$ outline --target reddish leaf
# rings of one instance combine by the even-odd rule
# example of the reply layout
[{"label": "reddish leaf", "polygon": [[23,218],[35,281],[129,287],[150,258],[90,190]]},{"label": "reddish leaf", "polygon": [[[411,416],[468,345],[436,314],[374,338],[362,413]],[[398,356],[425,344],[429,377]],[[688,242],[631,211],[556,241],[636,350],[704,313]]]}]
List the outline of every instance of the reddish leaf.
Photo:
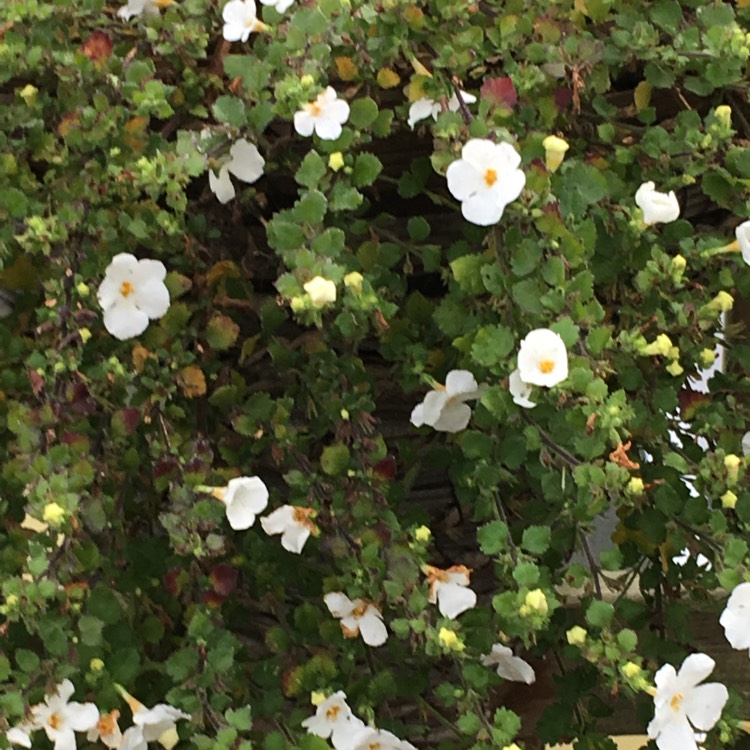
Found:
[{"label": "reddish leaf", "polygon": [[682,418],[689,422],[694,416],[696,411],[703,405],[709,402],[710,398],[709,394],[700,392],[687,388],[680,389],[679,396],[678,395],[680,411]]},{"label": "reddish leaf", "polygon": [[226,597],[232,594],[237,586],[239,571],[235,568],[225,564],[217,564],[212,569],[210,573],[209,578],[215,592],[221,596]]},{"label": "reddish leaf", "polygon": [[506,77],[487,79],[482,86],[480,92],[482,98],[490,101],[496,106],[512,109],[517,102],[518,97],[516,90],[510,77]]},{"label": "reddish leaf", "polygon": [[92,33],[81,45],[80,50],[85,56],[95,62],[101,62],[105,61],[111,56],[113,44],[108,34],[103,31],[99,30]]},{"label": "reddish leaf", "polygon": [[555,104],[559,112],[561,112],[568,108],[572,100],[572,90],[565,88],[557,88],[554,93],[554,98]]},{"label": "reddish leaf", "polygon": [[387,480],[393,480],[396,475],[396,462],[394,456],[386,456],[385,458],[377,462],[373,467],[373,472],[380,477]]}]

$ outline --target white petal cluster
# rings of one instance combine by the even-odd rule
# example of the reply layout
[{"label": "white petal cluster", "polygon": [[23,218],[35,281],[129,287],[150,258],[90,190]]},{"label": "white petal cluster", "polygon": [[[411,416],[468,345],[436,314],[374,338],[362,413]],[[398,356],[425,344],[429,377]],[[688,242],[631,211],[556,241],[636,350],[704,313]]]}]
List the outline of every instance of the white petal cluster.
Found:
[{"label": "white petal cluster", "polygon": [[236,194],[234,186],[230,178],[230,174],[242,181],[249,184],[256,182],[263,174],[265,161],[255,145],[244,139],[240,139],[233,144],[230,150],[230,160],[220,168],[218,176],[213,170],[209,170],[209,185],[211,190],[216,196],[220,203],[225,204],[233,199]]},{"label": "white petal cluster", "polygon": [[498,643],[493,645],[490,654],[482,656],[481,661],[483,665],[496,667],[497,674],[501,677],[510,681],[514,681],[523,682],[530,685],[535,682],[536,676],[533,668],[526,661],[519,657],[515,656],[510,648]]},{"label": "white petal cluster", "polygon": [[285,12],[294,2],[294,0],[261,0],[261,3],[266,6],[274,7],[276,11],[280,14]]},{"label": "white petal cluster", "polygon": [[302,725],[308,732],[324,739],[330,739],[333,746],[336,750],[346,750],[352,747],[354,736],[366,727],[364,722],[355,716],[346,701],[346,694],[342,691],[338,691],[318,705],[315,715],[302,721]]},{"label": "white petal cluster", "polygon": [[336,91],[329,85],[314,101],[304,104],[302,109],[296,112],[294,116],[294,128],[299,135],[309,137],[314,133],[323,140],[336,140],[342,134],[342,125],[348,120],[350,109],[348,103],[337,98]]},{"label": "white petal cluster", "polygon": [[429,592],[429,602],[433,604],[437,603],[440,614],[450,619],[454,619],[464,612],[474,607],[477,601],[476,593],[469,587],[471,570],[465,566],[457,565],[445,570],[431,566],[424,566],[424,572],[428,576]]},{"label": "white petal cluster", "polygon": [[[417,122],[431,117],[435,121],[443,108],[440,103],[428,97],[424,97],[412,103],[409,110],[408,119],[408,126],[413,129]],[[448,102],[448,110],[452,112],[457,112],[460,108],[459,98],[454,91]],[[471,104],[477,101],[475,96],[463,91],[460,92],[461,100],[466,104]]]},{"label": "white petal cluster", "polygon": [[315,276],[303,285],[304,289],[309,296],[314,307],[319,308],[336,301],[337,295],[336,284],[332,281],[321,276]]},{"label": "white petal cluster", "polygon": [[703,732],[710,730],[719,719],[729,694],[725,686],[719,683],[699,684],[714,670],[715,661],[705,654],[697,653],[686,657],[678,673],[670,664],[659,669],[655,676],[654,717],[648,726],[648,736],[655,740],[659,750],[697,750],[696,731]]},{"label": "white petal cluster", "polygon": [[224,40],[232,42],[237,41],[246,42],[249,38],[251,33],[261,31],[267,28],[257,17],[257,12],[254,0],[231,0],[223,7],[222,16],[224,21],[223,32]]},{"label": "white petal cluster", "polygon": [[521,341],[518,354],[518,371],[520,380],[528,385],[535,385],[550,388],[565,380],[568,376],[568,361],[567,350],[560,335],[549,329],[535,329],[528,333],[526,337]]},{"label": "white petal cluster", "polygon": [[750,220],[747,220],[736,227],[735,232],[735,236],[743,258],[746,264],[750,265]]},{"label": "white petal cluster", "polygon": [[670,191],[668,194],[656,191],[654,181],[649,181],[641,185],[635,193],[635,202],[642,212],[644,223],[649,226],[658,223],[669,223],[679,218],[680,210],[674,191]]},{"label": "white petal cluster", "polygon": [[740,650],[748,649],[750,655],[750,581],[738,585],[733,589],[726,606],[720,617],[720,623],[724,629],[725,635],[732,648]]},{"label": "white petal cluster", "polygon": [[330,592],[324,596],[324,602],[333,616],[341,620],[340,625],[345,638],[356,638],[359,634],[367,645],[375,647],[383,645],[388,637],[387,629],[383,621],[382,613],[372,602],[359,598],[352,601],[342,592]]},{"label": "white petal cluster", "polygon": [[260,519],[263,530],[269,535],[281,535],[281,543],[284,549],[296,554],[300,554],[309,536],[317,530],[311,518],[314,512],[312,508],[307,508],[284,505]]},{"label": "white petal cluster", "polygon": [[308,732],[324,739],[330,739],[335,750],[417,750],[412,744],[399,738],[391,732],[368,726],[359,718],[355,716],[346,701],[346,694],[339,690],[317,706],[316,714],[302,721],[302,725]]},{"label": "white petal cluster", "polygon": [[158,15],[160,8],[170,4],[172,0],[128,0],[126,5],[118,9],[117,16],[126,21],[134,17],[142,16],[146,17]]},{"label": "white petal cluster", "polygon": [[445,386],[440,386],[426,395],[423,401],[414,408],[411,414],[410,421],[414,426],[419,427],[425,425],[432,426],[435,430],[454,433],[465,429],[471,417],[471,408],[464,402],[481,397],[481,390],[472,373],[464,370],[453,370],[448,373]]},{"label": "white petal cluster", "polygon": [[225,487],[208,488],[212,491],[213,496],[225,505],[226,515],[232,529],[237,530],[246,530],[254,524],[257,515],[267,508],[269,495],[268,490],[264,482],[257,476],[250,477],[244,476],[231,479]]},{"label": "white petal cluster", "polygon": [[521,158],[517,151],[508,143],[497,144],[487,139],[471,139],[463,146],[461,158],[450,164],[446,173],[448,188],[452,195],[461,202],[461,211],[466,220],[481,226],[488,226],[498,222],[508,204],[519,197],[526,181],[524,172],[519,169]]},{"label": "white petal cluster", "polygon": [[149,320],[162,317],[170,307],[169,291],[164,283],[166,272],[165,266],[159,261],[147,259],[139,260],[130,253],[120,253],[114,257],[105,272],[105,277],[98,290],[98,300],[103,312],[104,324],[108,332],[120,340],[126,340],[142,334],[148,326]]},{"label": "white petal cluster", "polygon": [[32,746],[31,735],[34,731],[43,730],[56,750],[75,750],[76,746],[75,732],[88,732],[96,726],[100,718],[99,709],[92,703],[69,702],[75,690],[71,680],[65,679],[56,688],[55,692],[45,696],[44,702],[31,707],[31,719],[11,729],[5,735],[9,743],[28,748]]},{"label": "white petal cluster", "polygon": [[530,397],[532,393],[532,386],[522,380],[519,369],[516,369],[510,374],[508,384],[508,389],[513,398],[514,403],[524,408],[534,408],[537,404],[531,401]]}]

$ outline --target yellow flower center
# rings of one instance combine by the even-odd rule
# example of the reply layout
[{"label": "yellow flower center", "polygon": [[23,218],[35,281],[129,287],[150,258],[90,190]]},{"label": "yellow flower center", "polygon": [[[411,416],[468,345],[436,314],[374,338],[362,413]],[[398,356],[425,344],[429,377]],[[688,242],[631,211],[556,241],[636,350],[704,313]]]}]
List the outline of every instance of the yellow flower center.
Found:
[{"label": "yellow flower center", "polygon": [[674,695],[670,701],[670,706],[673,711],[679,711],[681,707],[681,704],[684,699],[684,694],[679,692]]},{"label": "yellow flower center", "polygon": [[316,102],[311,102],[306,105],[306,108],[309,114],[316,118],[320,116],[322,112],[321,106]]},{"label": "yellow flower center", "polygon": [[487,169],[484,176],[484,180],[487,186],[491,187],[494,185],[498,178],[496,170],[492,169]]},{"label": "yellow flower center", "polygon": [[126,281],[121,284],[120,291],[121,295],[126,298],[135,291],[133,286],[130,282]]},{"label": "yellow flower center", "polygon": [[59,726],[63,723],[61,718],[58,714],[54,713],[49,716],[48,725],[54,730],[58,729]]},{"label": "yellow flower center", "polygon": [[551,360],[541,360],[538,365],[541,372],[545,374],[552,372],[555,366],[555,362]]},{"label": "yellow flower center", "polygon": [[341,709],[341,706],[333,706],[327,710],[325,715],[327,719],[331,721],[335,721]]},{"label": "yellow flower center", "polygon": [[119,711],[115,710],[107,714],[103,714],[97,724],[97,728],[100,734],[105,735],[113,734],[117,725],[116,722],[119,716]]}]

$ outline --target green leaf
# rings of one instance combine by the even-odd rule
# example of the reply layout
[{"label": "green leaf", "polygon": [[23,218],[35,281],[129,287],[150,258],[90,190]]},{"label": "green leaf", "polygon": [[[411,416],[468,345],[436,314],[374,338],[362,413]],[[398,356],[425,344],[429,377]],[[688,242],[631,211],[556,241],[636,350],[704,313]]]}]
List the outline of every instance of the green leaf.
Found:
[{"label": "green leaf", "polygon": [[547,526],[529,526],[523,533],[521,545],[525,550],[532,554],[540,555],[546,552],[549,547],[551,540],[551,528]]},{"label": "green leaf", "polygon": [[574,323],[570,317],[566,316],[550,325],[550,329],[560,335],[567,348],[569,349],[577,343],[579,336],[580,328]]},{"label": "green leaf", "polygon": [[39,668],[40,662],[39,658],[36,653],[26,649],[17,649],[15,653],[15,660],[18,668],[27,673],[33,673]]},{"label": "green leaf", "polygon": [[325,257],[334,258],[339,256],[344,251],[346,235],[342,230],[336,227],[329,227],[312,242],[311,248],[314,252]]},{"label": "green leaf", "polygon": [[456,281],[463,291],[476,294],[480,294],[484,291],[484,287],[481,274],[481,269],[485,262],[481,256],[475,255],[465,255],[465,256],[457,258],[450,263],[451,270]]},{"label": "green leaf", "polygon": [[296,220],[302,223],[317,224],[322,222],[325,216],[327,208],[327,201],[323,193],[317,190],[310,190],[303,195],[293,208],[293,213]]},{"label": "green leaf", "polygon": [[246,111],[244,102],[235,96],[224,95],[217,98],[212,107],[212,112],[216,120],[221,123],[230,125],[237,128],[243,127],[246,123]]},{"label": "green leaf", "polygon": [[414,216],[409,219],[407,225],[407,229],[410,239],[416,242],[422,242],[430,235],[430,225],[424,217],[420,216]]},{"label": "green leaf", "polygon": [[378,158],[372,154],[366,152],[358,155],[353,166],[352,177],[353,184],[357,187],[365,187],[373,184],[383,168],[382,164]]},{"label": "green leaf", "polygon": [[97,646],[101,644],[102,638],[102,631],[104,623],[98,618],[87,615],[82,615],[78,624],[82,643],[88,646]]},{"label": "green leaf", "polygon": [[305,244],[305,236],[303,231],[299,225],[290,221],[285,221],[278,216],[269,222],[266,229],[269,245],[274,249],[281,251],[295,250],[301,247]]},{"label": "green leaf", "polygon": [[349,122],[355,127],[359,129],[365,129],[373,123],[378,116],[378,107],[376,103],[372,98],[366,96],[357,98],[350,104],[350,111]]},{"label": "green leaf", "polygon": [[101,620],[106,624],[114,624],[120,621],[123,613],[118,598],[111,588],[101,584],[93,589],[90,594],[88,604],[88,611],[90,615]]},{"label": "green leaf", "polygon": [[507,525],[501,521],[497,520],[488,523],[480,527],[477,532],[477,539],[483,553],[487,555],[494,555],[506,549],[509,534]]},{"label": "green leaf", "polygon": [[505,364],[508,356],[514,349],[515,341],[512,331],[501,325],[494,325],[481,328],[476,335],[471,350],[472,358],[480,365],[490,368]]},{"label": "green leaf", "polygon": [[587,622],[594,627],[604,628],[608,626],[611,621],[614,614],[614,608],[611,603],[597,600],[592,602],[587,609],[585,617]]},{"label": "green leaf", "polygon": [[520,562],[514,567],[512,575],[515,581],[522,587],[530,587],[535,585],[539,582],[540,572],[538,567],[536,564],[528,562]]},{"label": "green leaf", "polygon": [[239,335],[240,331],[239,325],[226,315],[219,314],[212,317],[209,321],[206,328],[206,339],[211,348],[218,351],[224,351],[234,345]]},{"label": "green leaf", "polygon": [[326,172],[326,165],[322,157],[316,151],[309,151],[304,158],[300,166],[295,175],[295,179],[297,183],[311,189],[317,187],[319,182]]},{"label": "green leaf", "polygon": [[238,709],[230,709],[225,712],[225,717],[229,725],[242,732],[250,730],[252,727],[252,710],[249,705]]},{"label": "green leaf", "polygon": [[320,461],[321,467],[324,472],[329,475],[335,475],[343,473],[349,467],[350,459],[350,452],[347,446],[343,444],[334,444],[323,449]]}]

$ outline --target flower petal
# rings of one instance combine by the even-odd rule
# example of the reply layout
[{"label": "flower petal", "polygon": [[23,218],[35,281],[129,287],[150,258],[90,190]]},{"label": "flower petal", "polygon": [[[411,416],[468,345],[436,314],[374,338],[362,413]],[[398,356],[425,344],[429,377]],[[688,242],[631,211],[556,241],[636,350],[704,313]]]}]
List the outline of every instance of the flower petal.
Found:
[{"label": "flower petal", "polygon": [[479,192],[484,192],[488,189],[483,178],[483,173],[467,162],[463,158],[450,163],[446,172],[447,185],[449,190],[453,197],[462,202]]},{"label": "flower petal", "polygon": [[121,301],[117,301],[104,311],[103,320],[105,327],[109,333],[119,340],[126,340],[139,335],[145,331],[149,323],[148,314],[137,309],[133,303],[125,300],[121,296]]},{"label": "flower petal", "polygon": [[96,725],[99,720],[99,711],[95,704],[91,703],[80,703],[74,702],[68,704],[66,708],[66,716],[73,730],[81,732],[88,731]]},{"label": "flower petal", "polygon": [[288,551],[297,554],[301,554],[303,548],[311,533],[310,529],[300,524],[295,524],[288,527],[283,533],[281,539],[282,547]]},{"label": "flower petal", "polygon": [[229,171],[240,180],[247,183],[254,183],[263,175],[265,162],[257,147],[243,138],[234,143],[230,150],[230,154],[231,160],[228,166]]},{"label": "flower petal", "polygon": [[443,409],[438,420],[433,425],[435,430],[444,432],[455,433],[465,429],[468,425],[471,418],[472,412],[471,408],[465,403],[460,403],[450,402]]},{"label": "flower petal", "polygon": [[307,137],[311,136],[315,128],[316,120],[309,112],[300,110],[296,112],[294,116],[294,127],[296,132],[303,137]]},{"label": "flower petal", "polygon": [[366,644],[370,646],[377,647],[383,645],[386,641],[388,637],[388,633],[386,627],[381,618],[380,614],[374,607],[370,606],[363,616],[358,621],[361,636]]},{"label": "flower petal", "polygon": [[294,523],[294,508],[290,505],[284,505],[260,519],[263,530],[270,535],[281,534],[285,532],[288,527]]},{"label": "flower petal", "polygon": [[664,720],[659,721],[655,718],[648,726],[647,731],[649,737],[656,740],[657,747],[661,750],[697,750],[697,745],[694,734],[686,717],[680,713],[668,721]]},{"label": "flower petal", "polygon": [[439,420],[443,410],[449,399],[447,392],[434,390],[426,394],[422,404],[423,407],[422,414],[423,423],[432,426]]},{"label": "flower petal", "polygon": [[170,306],[170,299],[169,292],[163,281],[156,280],[152,280],[136,287],[134,296],[134,302],[138,309],[145,313],[151,319],[157,319],[162,317],[168,310]]},{"label": "flower petal", "polygon": [[346,595],[341,592],[330,592],[324,596],[324,601],[332,616],[337,618],[341,618],[349,616],[354,608],[354,604]]},{"label": "flower petal", "polygon": [[315,133],[323,140],[336,140],[342,133],[342,126],[337,120],[324,116],[316,118],[314,125]]},{"label": "flower petal", "polygon": [[678,678],[683,685],[692,686],[697,685],[709,676],[715,667],[715,661],[707,655],[702,653],[696,653],[688,656],[683,662],[678,673]]},{"label": "flower petal", "polygon": [[442,615],[450,619],[454,619],[467,610],[472,608],[476,605],[477,597],[475,592],[470,588],[451,583],[440,583],[437,588],[437,594],[438,608]]},{"label": "flower petal", "polygon": [[234,199],[236,193],[230,177],[228,165],[225,165],[220,169],[218,177],[212,170],[209,170],[209,186],[211,190],[215,195],[221,204],[225,204]]},{"label": "flower petal", "polygon": [[728,698],[727,688],[721,683],[710,683],[703,685],[699,685],[689,692],[684,699],[683,706],[689,720],[697,729],[708,731],[717,723]]},{"label": "flower petal", "polygon": [[478,385],[473,374],[469,371],[465,370],[453,370],[448,373],[445,384],[448,395],[452,397],[466,395],[467,398],[473,398],[476,393],[478,389]]},{"label": "flower petal", "polygon": [[491,191],[485,188],[463,201],[461,205],[461,211],[464,218],[468,221],[480,226],[489,226],[497,223],[503,215],[504,206],[498,204]]}]

